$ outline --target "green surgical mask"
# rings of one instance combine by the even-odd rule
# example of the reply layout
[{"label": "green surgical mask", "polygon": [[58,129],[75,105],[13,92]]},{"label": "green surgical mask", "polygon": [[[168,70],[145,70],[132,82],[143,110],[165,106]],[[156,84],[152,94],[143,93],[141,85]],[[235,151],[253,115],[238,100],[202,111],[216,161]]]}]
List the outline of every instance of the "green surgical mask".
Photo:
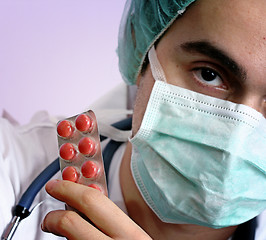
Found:
[{"label": "green surgical mask", "polygon": [[136,184],[146,203],[163,222],[195,224],[215,228],[219,228],[241,224],[260,214],[266,207],[266,120],[259,112],[247,106],[211,97],[175,86],[166,83],[165,76],[156,56],[154,48],[149,51],[150,64],[155,82],[141,126],[136,135],[130,140],[133,146],[131,164],[132,173]]}]

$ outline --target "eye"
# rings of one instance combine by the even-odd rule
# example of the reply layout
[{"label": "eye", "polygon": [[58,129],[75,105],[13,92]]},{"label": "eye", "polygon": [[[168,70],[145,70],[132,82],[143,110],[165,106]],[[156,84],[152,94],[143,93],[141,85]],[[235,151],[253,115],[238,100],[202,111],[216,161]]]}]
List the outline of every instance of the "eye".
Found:
[{"label": "eye", "polygon": [[210,68],[198,68],[193,70],[193,74],[196,79],[196,80],[205,85],[209,85],[217,87],[225,88],[224,83],[222,79],[216,71]]}]

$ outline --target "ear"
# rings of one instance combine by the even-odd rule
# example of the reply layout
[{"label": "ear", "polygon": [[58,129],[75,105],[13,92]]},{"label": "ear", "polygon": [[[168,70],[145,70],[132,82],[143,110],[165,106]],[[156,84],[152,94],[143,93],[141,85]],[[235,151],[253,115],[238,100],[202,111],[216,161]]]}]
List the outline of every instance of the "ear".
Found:
[{"label": "ear", "polygon": [[142,77],[140,73],[137,78],[136,83],[136,84],[138,88],[141,80],[141,76]]},{"label": "ear", "polygon": [[136,80],[136,84],[138,88],[139,87],[141,80],[144,76],[146,74],[147,70],[149,67],[149,61],[147,56],[146,56],[141,68],[141,69]]}]

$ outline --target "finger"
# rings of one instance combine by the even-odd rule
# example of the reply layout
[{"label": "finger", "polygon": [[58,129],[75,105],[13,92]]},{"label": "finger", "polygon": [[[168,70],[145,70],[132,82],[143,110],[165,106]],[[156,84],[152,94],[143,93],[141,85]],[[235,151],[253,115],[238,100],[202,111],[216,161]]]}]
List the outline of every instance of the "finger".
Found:
[{"label": "finger", "polygon": [[46,191],[51,195],[59,200],[66,202],[67,204],[76,209],[84,214],[102,231],[107,235],[113,238],[119,237],[123,237],[130,236],[132,234],[143,233],[143,230],[137,225],[120,209],[109,199],[105,196],[99,191],[80,184],[75,183],[67,181],[55,181],[49,182],[46,186]]},{"label": "finger", "polygon": [[110,240],[110,238],[93,226],[87,222],[74,211],[59,210],[57,211],[53,211],[47,214],[43,221],[42,226],[43,231],[52,233],[56,235],[65,237],[70,240],[86,240],[93,239],[106,240]]}]

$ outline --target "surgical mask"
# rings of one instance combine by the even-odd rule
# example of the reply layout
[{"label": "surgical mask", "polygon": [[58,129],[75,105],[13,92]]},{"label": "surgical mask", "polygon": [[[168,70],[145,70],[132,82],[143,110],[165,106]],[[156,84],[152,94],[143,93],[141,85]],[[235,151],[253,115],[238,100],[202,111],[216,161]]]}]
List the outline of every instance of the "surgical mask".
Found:
[{"label": "surgical mask", "polygon": [[247,106],[230,102],[201,94],[166,83],[165,76],[156,56],[155,48],[152,48],[149,53],[149,58],[152,72],[155,82],[140,129],[134,137],[130,140],[133,147],[132,151],[131,168],[135,182],[143,198],[160,220],[167,223],[180,223],[195,224],[215,228],[221,228],[240,224],[256,216],[266,209],[266,127],[265,118],[257,111]]}]

